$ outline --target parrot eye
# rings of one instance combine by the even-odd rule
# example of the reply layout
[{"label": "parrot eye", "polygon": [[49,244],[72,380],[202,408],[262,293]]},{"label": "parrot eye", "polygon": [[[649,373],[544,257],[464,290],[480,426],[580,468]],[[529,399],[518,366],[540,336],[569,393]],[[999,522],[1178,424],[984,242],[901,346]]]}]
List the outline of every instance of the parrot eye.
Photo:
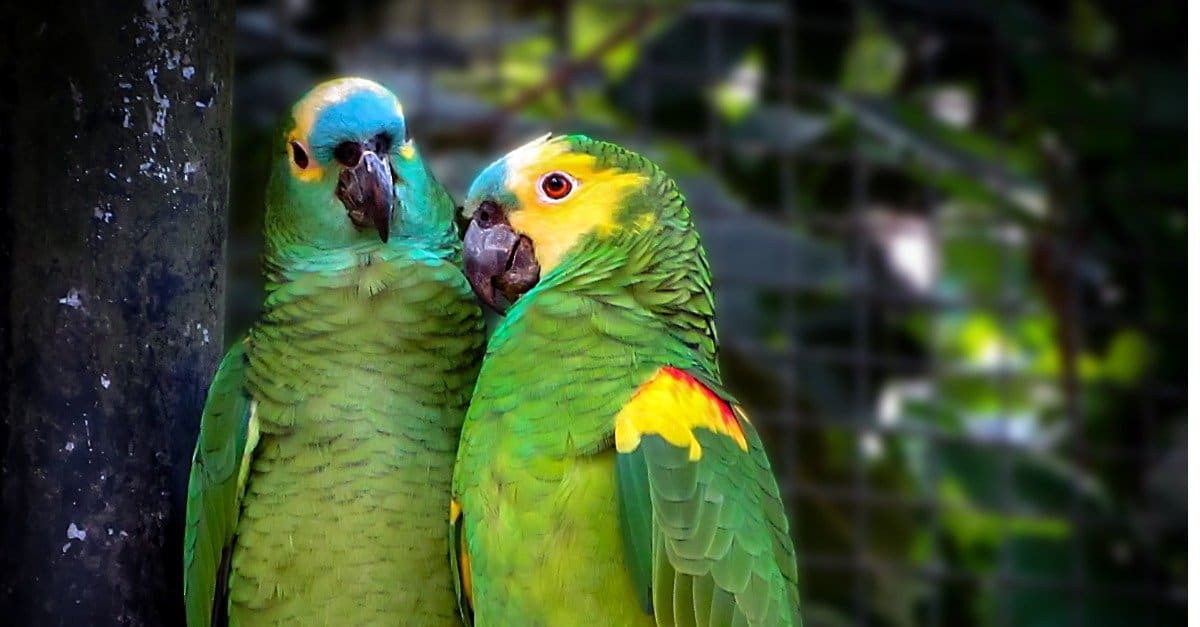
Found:
[{"label": "parrot eye", "polygon": [[552,202],[561,201],[571,194],[576,184],[573,178],[569,175],[563,172],[556,171],[548,173],[542,176],[539,182],[539,190],[545,199]]},{"label": "parrot eye", "polygon": [[298,141],[292,141],[290,145],[292,153],[292,157],[295,164],[301,169],[307,168],[309,164],[309,157],[303,146]]}]

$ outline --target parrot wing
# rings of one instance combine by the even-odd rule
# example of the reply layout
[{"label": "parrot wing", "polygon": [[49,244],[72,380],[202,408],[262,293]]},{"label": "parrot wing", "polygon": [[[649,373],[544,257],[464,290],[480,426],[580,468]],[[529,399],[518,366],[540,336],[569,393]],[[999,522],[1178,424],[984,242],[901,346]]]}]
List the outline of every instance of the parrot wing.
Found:
[{"label": "parrot wing", "polygon": [[184,550],[184,590],[187,624],[192,627],[206,627],[225,624],[229,560],[250,460],[259,435],[254,415],[255,405],[244,386],[246,362],[244,341],[238,341],[228,352],[222,361],[210,387],[202,417],[189,480]]},{"label": "parrot wing", "polygon": [[449,536],[450,558],[450,566],[461,618],[464,624],[468,626],[474,625],[470,562],[466,547],[462,540],[464,531],[461,504],[452,498],[450,508],[450,532]]},{"label": "parrot wing", "polygon": [[742,411],[714,380],[671,367],[660,368],[643,384],[616,416],[617,479],[622,532],[627,563],[639,597],[660,625],[800,625],[796,559],[779,490],[758,436]]}]

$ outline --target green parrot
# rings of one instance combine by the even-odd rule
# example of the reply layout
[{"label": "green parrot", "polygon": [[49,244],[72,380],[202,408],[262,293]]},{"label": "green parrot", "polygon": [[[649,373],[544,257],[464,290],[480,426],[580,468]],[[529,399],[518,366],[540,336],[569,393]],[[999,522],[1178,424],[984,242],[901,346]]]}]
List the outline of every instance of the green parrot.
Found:
[{"label": "green parrot", "polygon": [[472,184],[465,207],[472,214],[464,242],[466,274],[477,294],[491,306],[511,305],[490,340],[463,429],[450,502],[451,568],[455,571],[465,620],[490,625],[801,625],[797,564],[779,491],[759,437],[742,409],[720,382],[710,269],[689,211],[675,183],[661,169],[633,151],[582,136],[546,137],[516,149],[485,169]]},{"label": "green parrot", "polygon": [[345,78],[318,85],[293,107],[278,135],[266,196],[264,268],[268,289],[261,317],[224,357],[210,387],[191,468],[184,548],[186,621],[193,627],[216,625],[459,625],[454,583],[446,566],[446,505],[461,426],[483,352],[484,328],[481,310],[461,269],[461,246],[453,220],[455,205],[428,169],[408,135],[400,103],[386,88],[365,79]]}]

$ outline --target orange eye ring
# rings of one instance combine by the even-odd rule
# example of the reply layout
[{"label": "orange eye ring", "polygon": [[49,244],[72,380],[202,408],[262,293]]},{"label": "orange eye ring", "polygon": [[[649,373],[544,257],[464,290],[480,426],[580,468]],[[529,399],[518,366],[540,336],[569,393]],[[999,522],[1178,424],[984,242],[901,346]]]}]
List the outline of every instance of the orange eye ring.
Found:
[{"label": "orange eye ring", "polygon": [[554,171],[543,175],[540,179],[538,185],[540,194],[548,201],[555,202],[563,200],[573,192],[576,186],[576,182],[570,175],[560,171]]}]

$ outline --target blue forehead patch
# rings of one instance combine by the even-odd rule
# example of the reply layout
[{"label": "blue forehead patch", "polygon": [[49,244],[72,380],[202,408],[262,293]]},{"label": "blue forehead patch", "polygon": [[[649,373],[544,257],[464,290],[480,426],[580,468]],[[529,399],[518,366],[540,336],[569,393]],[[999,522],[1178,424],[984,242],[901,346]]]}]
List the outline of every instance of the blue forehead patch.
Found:
[{"label": "blue forehead patch", "polygon": [[398,147],[405,139],[405,121],[394,98],[390,94],[368,89],[357,89],[339,101],[327,104],[320,109],[309,135],[309,144],[319,160],[326,161],[331,159],[334,148],[340,143],[346,141],[365,141],[382,133],[390,136],[393,147]]}]

